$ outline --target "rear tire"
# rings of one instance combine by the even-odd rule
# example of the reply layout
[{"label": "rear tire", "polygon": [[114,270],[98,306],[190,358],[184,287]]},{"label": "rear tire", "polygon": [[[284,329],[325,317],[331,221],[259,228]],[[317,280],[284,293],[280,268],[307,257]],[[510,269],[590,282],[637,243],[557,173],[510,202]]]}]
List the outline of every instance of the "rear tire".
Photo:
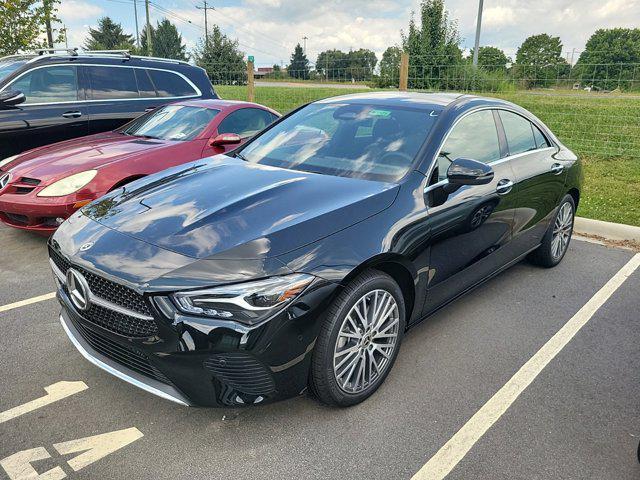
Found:
[{"label": "rear tire", "polygon": [[553,220],[543,238],[541,245],[533,252],[529,256],[529,260],[533,263],[548,268],[554,267],[561,262],[567,250],[572,236],[575,213],[575,204],[573,196],[566,194],[560,203]]},{"label": "rear tire", "polygon": [[360,403],[374,393],[384,381],[396,359],[405,328],[405,307],[401,289],[389,275],[375,270],[368,270],[349,283],[328,309],[313,353],[310,377],[311,389],[320,401],[329,405],[344,407]]}]

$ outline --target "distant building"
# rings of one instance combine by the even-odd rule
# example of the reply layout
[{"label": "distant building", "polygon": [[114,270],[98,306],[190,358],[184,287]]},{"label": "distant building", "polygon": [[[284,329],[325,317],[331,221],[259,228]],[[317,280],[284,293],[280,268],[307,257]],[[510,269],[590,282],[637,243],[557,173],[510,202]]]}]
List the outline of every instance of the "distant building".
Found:
[{"label": "distant building", "polygon": [[254,73],[254,78],[263,78],[268,75],[273,73],[274,71],[273,67],[259,67]]}]

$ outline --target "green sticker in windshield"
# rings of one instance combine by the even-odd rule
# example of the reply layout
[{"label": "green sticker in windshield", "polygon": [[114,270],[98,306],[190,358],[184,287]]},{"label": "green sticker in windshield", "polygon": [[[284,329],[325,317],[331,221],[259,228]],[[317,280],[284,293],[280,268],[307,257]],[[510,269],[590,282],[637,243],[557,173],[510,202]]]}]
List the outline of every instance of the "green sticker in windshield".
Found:
[{"label": "green sticker in windshield", "polygon": [[383,117],[387,117],[391,115],[391,111],[387,110],[373,109],[369,111],[369,114],[372,116]]}]

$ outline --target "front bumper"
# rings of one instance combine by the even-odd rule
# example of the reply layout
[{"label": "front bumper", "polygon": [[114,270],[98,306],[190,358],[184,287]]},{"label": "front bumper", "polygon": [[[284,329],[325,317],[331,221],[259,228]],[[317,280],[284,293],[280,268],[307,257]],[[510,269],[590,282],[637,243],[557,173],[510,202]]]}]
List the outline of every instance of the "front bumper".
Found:
[{"label": "front bumper", "polygon": [[38,197],[31,193],[27,194],[0,194],[0,221],[12,227],[36,232],[44,234],[52,234],[58,227],[61,220],[65,220],[79,208],[75,206],[78,201],[75,195],[64,197]]},{"label": "front bumper", "polygon": [[319,330],[321,315],[336,285],[324,284],[312,289],[298,302],[261,325],[251,328],[228,321],[211,320],[180,315],[171,320],[155,307],[155,303],[148,298],[158,330],[155,334],[147,337],[127,337],[108,330],[86,318],[74,308],[62,284],[57,296],[62,306],[61,322],[68,336],[85,358],[102,369],[146,391],[183,405],[212,406],[236,406],[265,403],[299,395],[306,390],[312,351]]}]

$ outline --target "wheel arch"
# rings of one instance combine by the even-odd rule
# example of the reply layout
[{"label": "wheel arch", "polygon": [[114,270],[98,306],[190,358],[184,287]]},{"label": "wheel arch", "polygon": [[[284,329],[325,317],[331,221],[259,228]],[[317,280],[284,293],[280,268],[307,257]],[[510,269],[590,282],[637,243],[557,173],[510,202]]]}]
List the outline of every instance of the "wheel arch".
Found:
[{"label": "wheel arch", "polygon": [[370,269],[381,271],[391,276],[401,289],[405,305],[406,317],[407,325],[412,317],[416,299],[416,285],[415,280],[417,276],[413,272],[414,270],[409,261],[400,255],[384,254],[372,258],[354,268],[340,283],[344,286],[363,272]]},{"label": "wheel arch", "polygon": [[580,192],[578,188],[574,187],[569,190],[568,190],[567,194],[571,195],[574,201],[575,206],[577,211],[577,209],[580,198]]}]

